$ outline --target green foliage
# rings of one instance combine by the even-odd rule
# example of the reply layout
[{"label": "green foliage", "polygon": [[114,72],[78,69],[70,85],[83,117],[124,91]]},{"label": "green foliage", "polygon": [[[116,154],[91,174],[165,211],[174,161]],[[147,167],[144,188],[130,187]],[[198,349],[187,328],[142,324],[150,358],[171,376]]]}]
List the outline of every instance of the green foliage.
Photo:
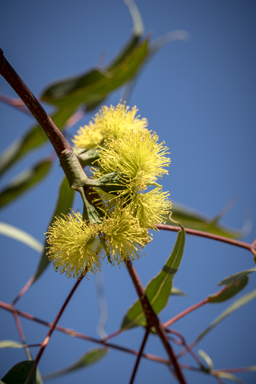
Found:
[{"label": "green foliage", "polygon": [[[173,282],[173,278],[179,267],[181,262],[184,250],[185,244],[185,232],[183,227],[181,227],[181,231],[178,233],[176,242],[172,252],[163,268],[158,274],[158,275],[151,280],[146,287],[145,290],[146,295],[154,311],[157,315],[167,305],[168,301],[171,291]],[[122,323],[121,328],[123,330],[129,329],[138,326],[146,326],[146,320],[141,304],[139,300],[137,300],[128,311],[125,316]]]},{"label": "green foliage", "polygon": [[104,357],[105,357],[108,352],[108,349],[104,348],[95,348],[86,353],[74,363],[68,367],[59,371],[54,372],[43,377],[43,380],[50,380],[52,379],[80,369],[85,368],[93,364],[94,364],[100,360]]},{"label": "green foliage", "polygon": [[[22,361],[10,369],[5,376],[1,379],[3,383],[8,384],[24,384],[33,367],[35,362],[33,361]],[[35,369],[28,383],[29,384],[37,384],[36,375],[36,371]]]}]

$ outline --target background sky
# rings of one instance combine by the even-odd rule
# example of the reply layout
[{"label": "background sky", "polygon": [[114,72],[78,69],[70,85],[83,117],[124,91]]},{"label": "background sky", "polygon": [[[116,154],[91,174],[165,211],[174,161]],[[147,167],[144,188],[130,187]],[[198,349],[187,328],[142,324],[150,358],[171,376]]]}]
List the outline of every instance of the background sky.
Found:
[{"label": "background sky", "polygon": [[[222,219],[223,224],[238,229],[242,228],[246,217],[252,219],[254,225],[243,241],[253,242],[256,232],[256,191],[255,170],[256,110],[255,106],[256,66],[255,44],[256,40],[256,3],[252,0],[179,0],[137,1],[146,32],[152,34],[152,41],[172,30],[184,29],[191,35],[188,42],[175,41],[162,48],[147,64],[141,73],[132,93],[129,104],[138,106],[140,115],[148,119],[150,129],[154,130],[170,149],[172,162],[167,176],[163,178],[164,190],[170,190],[171,199],[213,217],[233,198],[237,198],[235,206]],[[1,5],[0,28],[1,45],[6,57],[35,95],[39,95],[50,82],[91,69],[103,56],[106,64],[115,56],[130,36],[133,25],[127,6],[120,0],[69,1],[57,0],[40,2],[12,0]],[[164,321],[218,290],[217,283],[227,276],[254,266],[252,254],[245,250],[205,239],[188,236],[182,263],[173,284],[187,293],[188,297],[173,297],[159,318]],[[216,369],[256,365],[255,307],[256,302],[252,301],[222,322],[204,338],[196,350],[202,349],[210,355]],[[63,173],[56,161],[54,169],[46,180],[0,211],[0,220],[26,231],[42,242],[55,205],[58,189]],[[40,255],[26,246],[1,235],[1,262],[0,301],[11,302],[36,269]],[[18,302],[17,308],[52,322],[75,282],[58,273],[50,266],[43,275]],[[83,280],[58,324],[98,338],[96,331],[99,315],[94,275]],[[125,312],[136,299],[136,293],[126,269],[103,265],[103,275],[108,311],[107,334],[119,329]],[[96,365],[49,382],[66,384],[71,382],[82,383],[128,383],[136,357],[110,349],[108,356]],[[69,337],[56,331],[45,351],[39,366],[42,375],[66,367],[96,344]],[[173,247],[176,237],[176,233],[154,233],[154,240],[146,249],[146,256],[133,263],[144,285],[162,268]],[[33,119],[7,105],[0,104],[1,126],[0,151],[4,149],[33,125]],[[188,343],[192,342],[199,333],[232,302],[205,306],[176,323],[173,328],[183,333]],[[165,366],[142,359],[135,383],[175,382]],[[51,146],[47,145],[30,154],[6,173],[1,181],[1,188],[15,175],[52,151]],[[0,378],[17,362],[27,359],[23,350],[7,349],[0,351]],[[42,342],[48,330],[42,326],[21,318],[26,339],[29,344]],[[11,314],[1,310],[0,339],[20,340]],[[111,341],[136,350],[140,347],[143,334],[141,328],[126,332]],[[165,352],[159,340],[151,335],[144,351],[165,357]],[[184,375],[189,383],[216,383],[212,377],[187,371]],[[0,93],[16,98],[14,90],[0,77]],[[117,104],[123,93],[118,90],[107,99],[106,104]],[[240,296],[256,288],[256,277],[252,273],[249,283]],[[239,376],[247,383],[255,383],[256,373],[246,373]],[[92,114],[88,114],[69,132],[74,133],[78,127],[89,122]],[[81,197],[77,196],[73,209],[82,211]],[[181,362],[193,364],[187,356]]]}]

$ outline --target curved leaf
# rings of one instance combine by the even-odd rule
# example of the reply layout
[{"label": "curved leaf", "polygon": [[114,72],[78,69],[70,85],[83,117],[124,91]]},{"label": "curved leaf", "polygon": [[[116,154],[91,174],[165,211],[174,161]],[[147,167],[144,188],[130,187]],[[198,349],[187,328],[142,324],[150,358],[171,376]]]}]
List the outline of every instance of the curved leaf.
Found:
[{"label": "curved leaf", "polygon": [[256,267],[253,267],[253,268],[234,274],[228,277],[221,281],[218,285],[226,285],[227,289],[219,293],[211,295],[208,296],[208,302],[211,303],[217,303],[222,302],[229,299],[235,295],[244,288],[247,284],[249,279],[248,275],[253,272],[256,272]]},{"label": "curved leaf", "polygon": [[[0,157],[0,175],[1,175],[18,160],[28,153],[32,150],[45,143],[49,140],[48,139],[42,128],[38,125],[36,125],[23,136],[9,146]],[[51,116],[52,119],[56,125],[59,129],[63,128],[66,122],[75,111],[77,109],[73,106],[68,106],[59,110]]]},{"label": "curved leaf", "polygon": [[199,351],[198,349],[198,354],[204,359],[207,365],[207,368],[202,365],[202,369],[207,372],[210,372],[213,368],[213,364],[212,360],[206,352],[200,349]]},{"label": "curved leaf", "polygon": [[[67,214],[72,206],[73,200],[74,200],[75,192],[74,190],[70,188],[69,184],[66,177],[65,176],[60,186],[59,195],[56,207],[54,213],[50,222],[49,225],[50,226],[54,220],[55,216],[62,214]],[[35,274],[34,281],[35,282],[44,271],[49,264],[50,263],[47,256],[47,242],[45,241],[44,245],[44,249],[40,260],[39,265]]]},{"label": "curved leaf", "polygon": [[[172,219],[173,219],[181,223],[185,228],[189,228],[199,230],[210,233],[226,237],[233,238],[237,238],[241,237],[245,235],[245,230],[236,230],[224,227],[223,225],[219,224],[219,221],[224,214],[217,214],[215,218],[211,219],[201,213],[196,211],[177,203],[174,203],[172,209]],[[166,220],[166,224],[170,225],[174,225],[172,221],[169,219],[169,215],[167,215]]]},{"label": "curved leaf", "polygon": [[115,65],[110,71],[104,70],[100,71],[97,69],[90,71],[81,76],[58,82],[46,89],[41,98],[47,102],[60,107],[64,107],[72,105],[78,106],[82,104],[94,103],[98,102],[110,92],[116,89],[132,78],[146,58],[148,54],[148,38],[137,45],[124,59],[119,65]]},{"label": "curved leaf", "polygon": [[210,331],[218,324],[228,316],[238,309],[252,300],[256,298],[256,289],[243,296],[234,302],[215,319],[205,330],[200,333],[196,340],[198,341],[200,340]]},{"label": "curved leaf", "polygon": [[4,340],[0,341],[0,349],[5,348],[24,348],[24,345],[15,341],[9,340]]},{"label": "curved leaf", "polygon": [[[185,244],[185,232],[182,226],[179,232],[173,250],[171,254],[163,268],[156,277],[153,278],[148,284],[145,290],[146,295],[155,313],[158,314],[166,305],[168,301],[170,294],[172,288],[173,278],[178,269],[183,255]],[[138,326],[146,326],[146,320],[139,298],[127,312],[122,322],[121,329],[129,329]]]},{"label": "curved leaf", "polygon": [[227,372],[218,372],[215,376],[227,379],[233,381],[238,384],[245,384],[244,381],[243,381],[235,376],[235,375],[232,374]]},{"label": "curved leaf", "polygon": [[[7,373],[1,380],[6,384],[24,384],[35,363],[34,361],[22,361],[11,368]],[[28,383],[29,384],[36,384],[36,371],[35,369]]]},{"label": "curved leaf", "polygon": [[52,164],[52,162],[50,159],[42,161],[32,168],[26,170],[22,172],[12,180],[6,188],[0,192],[0,208],[12,201],[18,197],[27,190],[29,189],[40,181],[46,176],[50,169]]},{"label": "curved leaf", "polygon": [[36,239],[32,236],[26,232],[11,225],[1,222],[0,223],[0,234],[10,237],[27,245],[38,252],[42,253],[43,249],[43,244],[42,244]]},{"label": "curved leaf", "polygon": [[47,375],[43,376],[43,380],[49,380],[60,376],[69,373],[78,369],[85,368],[88,366],[93,364],[102,359],[107,354],[108,350],[109,349],[103,348],[94,348],[85,354],[77,361],[73,364],[66,368],[52,373]]}]

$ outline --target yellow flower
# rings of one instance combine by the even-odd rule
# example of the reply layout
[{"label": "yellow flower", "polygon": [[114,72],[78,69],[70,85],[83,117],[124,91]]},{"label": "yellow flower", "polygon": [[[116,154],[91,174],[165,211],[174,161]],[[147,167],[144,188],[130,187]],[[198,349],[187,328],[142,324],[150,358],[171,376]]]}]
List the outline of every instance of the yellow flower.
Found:
[{"label": "yellow flower", "polygon": [[49,246],[47,254],[50,260],[53,260],[53,265],[56,271],[60,270],[61,273],[65,273],[68,278],[72,276],[78,278],[89,272],[90,274],[100,269],[101,264],[100,259],[100,254],[102,250],[102,246],[98,235],[99,233],[99,227],[96,225],[87,225],[83,220],[82,216],[79,212],[75,213],[73,210],[71,214],[64,215],[57,217],[46,233]]},{"label": "yellow flower", "polygon": [[145,193],[135,193],[132,195],[128,205],[129,209],[132,213],[138,219],[141,226],[148,229],[152,228],[155,229],[157,224],[164,223],[166,219],[166,215],[170,212],[172,204],[168,199],[169,194],[168,192],[164,192],[159,187]]},{"label": "yellow flower", "polygon": [[141,227],[138,221],[128,210],[118,206],[110,217],[104,219],[102,225],[102,230],[108,254],[114,266],[116,262],[119,266],[123,263],[125,264],[129,256],[133,260],[140,258],[143,253],[142,250],[146,244],[152,240],[151,236],[146,229]]},{"label": "yellow flower", "polygon": [[125,135],[115,138],[111,137],[105,141],[104,146],[99,148],[99,159],[96,163],[99,169],[93,168],[94,177],[98,178],[109,173],[116,172],[120,175],[120,180],[134,190],[143,190],[153,183],[164,174],[168,174],[167,170],[162,167],[169,167],[170,159],[164,156],[168,153],[168,148],[164,146],[164,143],[158,143],[158,135],[147,130],[139,130],[135,132],[127,131]]},{"label": "yellow flower", "polygon": [[120,103],[116,107],[112,106],[108,107],[104,105],[99,112],[88,125],[81,127],[77,133],[72,140],[76,148],[83,148],[90,149],[103,142],[108,136],[112,136],[116,138],[122,135],[128,131],[132,131],[143,130],[147,127],[147,120],[144,118],[140,119],[136,114],[138,110],[135,106],[129,111],[129,107],[124,104]]}]

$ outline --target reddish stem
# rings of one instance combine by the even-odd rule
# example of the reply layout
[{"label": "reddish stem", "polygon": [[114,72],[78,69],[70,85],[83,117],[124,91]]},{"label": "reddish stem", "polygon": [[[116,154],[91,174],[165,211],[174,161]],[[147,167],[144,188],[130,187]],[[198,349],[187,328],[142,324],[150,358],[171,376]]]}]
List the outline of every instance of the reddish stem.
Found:
[{"label": "reddish stem", "polygon": [[55,320],[50,328],[48,333],[42,344],[42,345],[35,360],[35,363],[31,371],[26,380],[25,384],[28,384],[33,372],[34,372],[46,347],[49,342],[51,336],[60,318],[71,298],[74,293],[84,277],[84,274],[75,284],[59,312],[55,319]]},{"label": "reddish stem", "polygon": [[186,383],[177,360],[169,343],[166,334],[165,329],[163,325],[153,310],[149,302],[144,290],[143,286],[135,269],[129,258],[126,264],[127,268],[135,287],[143,309],[147,322],[147,326],[150,328],[154,326],[170,358],[172,363],[178,379],[181,384],[185,384]]},{"label": "reddish stem", "polygon": [[[250,243],[241,242],[241,241],[225,237],[209,233],[193,229],[188,228],[184,228],[185,232],[193,235],[208,238],[219,241],[223,242],[240,247],[250,250],[255,256],[256,250],[256,238],[253,243],[249,244]],[[158,229],[163,230],[174,231],[178,232],[182,229],[180,227],[169,225],[164,224],[160,224],[156,226]]]},{"label": "reddish stem", "polygon": [[15,305],[17,301],[21,298],[32,284],[34,281],[35,280],[35,276],[32,276],[25,285],[13,301],[12,304],[13,305]]},{"label": "reddish stem", "polygon": [[163,324],[166,329],[168,327],[177,321],[181,318],[183,317],[194,310],[202,306],[207,303],[208,303],[208,299],[204,299],[204,300],[188,308],[171,319]]},{"label": "reddish stem", "polygon": [[133,372],[131,377],[130,384],[133,384],[138,367],[141,359],[142,355],[144,349],[150,332],[150,328],[148,327],[147,326],[145,333],[140,350],[138,355],[136,361]]}]

